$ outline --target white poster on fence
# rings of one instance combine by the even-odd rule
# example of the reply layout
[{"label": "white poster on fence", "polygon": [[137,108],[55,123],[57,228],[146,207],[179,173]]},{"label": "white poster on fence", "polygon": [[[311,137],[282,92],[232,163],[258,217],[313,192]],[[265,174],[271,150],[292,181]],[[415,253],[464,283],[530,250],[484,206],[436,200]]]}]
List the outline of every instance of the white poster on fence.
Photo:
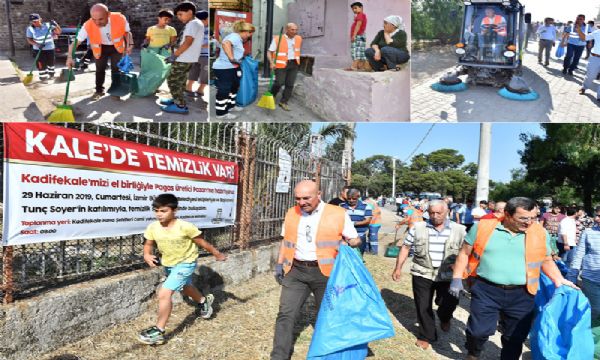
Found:
[{"label": "white poster on fence", "polygon": [[278,158],[279,172],[276,185],[276,193],[288,193],[290,188],[291,176],[291,157],[289,153],[283,148],[279,148],[279,154]]},{"label": "white poster on fence", "polygon": [[162,193],[172,193],[179,198],[178,218],[191,222],[203,229],[234,225],[236,213],[238,170],[236,163],[202,157],[110,138],[48,124],[6,123],[4,127],[4,184],[3,245],[11,245],[66,240],[141,234],[149,223],[155,220],[151,205],[154,197]]}]

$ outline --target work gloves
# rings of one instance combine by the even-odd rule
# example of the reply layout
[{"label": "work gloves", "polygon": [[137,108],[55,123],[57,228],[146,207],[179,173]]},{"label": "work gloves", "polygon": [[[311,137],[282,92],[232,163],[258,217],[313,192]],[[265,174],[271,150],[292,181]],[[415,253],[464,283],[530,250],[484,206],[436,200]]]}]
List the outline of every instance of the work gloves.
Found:
[{"label": "work gloves", "polygon": [[177,56],[173,54],[171,55],[167,58],[166,57],[165,61],[167,64],[171,64],[175,62],[176,62]]},{"label": "work gloves", "polygon": [[450,285],[448,292],[453,296],[458,299],[460,296],[461,291],[464,291],[463,283],[461,278],[453,278]]},{"label": "work gloves", "polygon": [[54,27],[56,28],[59,27],[58,23],[54,20],[50,20],[50,24]]},{"label": "work gloves", "polygon": [[162,46],[162,49],[169,50],[170,50],[172,46],[169,44],[165,44],[167,45]]},{"label": "work gloves", "polygon": [[146,39],[145,39],[142,44],[142,46],[141,44],[142,48],[148,48],[149,44],[149,41]]},{"label": "work gloves", "polygon": [[274,274],[275,280],[279,283],[277,284],[281,285],[284,278],[284,275],[283,264],[276,264]]}]

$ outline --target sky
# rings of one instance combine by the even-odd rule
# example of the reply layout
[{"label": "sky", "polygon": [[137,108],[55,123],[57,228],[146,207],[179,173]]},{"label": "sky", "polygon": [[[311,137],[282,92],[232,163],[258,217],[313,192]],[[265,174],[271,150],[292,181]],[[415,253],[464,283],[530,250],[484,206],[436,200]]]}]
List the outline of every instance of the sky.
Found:
[{"label": "sky", "polygon": [[[365,159],[370,156],[380,154],[393,156],[404,162],[426,134],[432,124],[390,123],[357,123],[356,128],[357,136],[354,146],[355,160]],[[503,123],[492,125],[492,145],[490,163],[490,177],[493,181],[510,182],[510,170],[521,167],[518,151],[523,149],[523,143],[518,139],[521,133],[540,135],[545,134],[538,123]],[[471,162],[477,163],[479,142],[480,123],[459,123],[457,124],[436,124],[426,139],[415,154],[427,153],[444,148],[457,149],[465,158],[465,164]],[[313,123],[313,131],[318,130],[324,123]]]},{"label": "sky", "polygon": [[582,14],[586,15],[586,20],[593,20],[597,16],[600,5],[600,0],[573,0],[569,1],[559,0],[521,0],[521,2],[525,7],[525,12],[531,13],[534,21],[541,21],[546,17],[552,17],[557,20],[565,21],[572,20],[574,21],[577,15]]}]

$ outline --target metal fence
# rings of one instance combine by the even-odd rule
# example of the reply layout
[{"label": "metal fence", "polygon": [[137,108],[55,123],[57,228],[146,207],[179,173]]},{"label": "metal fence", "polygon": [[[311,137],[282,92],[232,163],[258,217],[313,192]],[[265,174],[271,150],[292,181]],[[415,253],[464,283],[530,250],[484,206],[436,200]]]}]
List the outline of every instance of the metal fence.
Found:
[{"label": "metal fence", "polygon": [[[235,162],[239,165],[240,173],[238,187],[238,211],[235,225],[223,228],[205,229],[204,237],[219,249],[227,251],[255,246],[278,240],[286,210],[294,204],[292,191],[294,184],[303,179],[313,179],[320,182],[324,199],[332,199],[344,184],[341,165],[325,159],[315,159],[302,149],[295,148],[296,144],[289,144],[245,131],[238,124],[160,123],[131,123],[127,124],[71,124],[63,126],[91,133],[171,150]],[[141,235],[75,240],[3,247],[0,263],[2,287],[0,293],[5,303],[12,302],[14,298],[27,297],[55,287],[143,268],[143,239]],[[278,148],[285,148],[290,154],[292,159],[291,190],[286,193],[277,193],[275,189],[278,173]],[[200,256],[207,256],[206,252],[201,251]]]}]

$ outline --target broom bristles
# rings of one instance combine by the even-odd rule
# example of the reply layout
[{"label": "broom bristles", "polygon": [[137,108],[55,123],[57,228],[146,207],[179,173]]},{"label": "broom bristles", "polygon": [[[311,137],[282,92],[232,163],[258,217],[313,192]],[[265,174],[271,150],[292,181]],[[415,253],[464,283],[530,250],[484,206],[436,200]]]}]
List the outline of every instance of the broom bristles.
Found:
[{"label": "broom bristles", "polygon": [[24,85],[28,85],[32,82],[33,78],[33,74],[29,74],[25,76],[23,80]]},{"label": "broom bristles", "polygon": [[270,92],[266,92],[257,103],[257,106],[263,108],[273,110],[276,108],[275,105],[275,100],[273,96]]},{"label": "broom bristles", "polygon": [[59,105],[56,110],[52,112],[48,118],[48,122],[75,122],[73,111],[71,107],[67,105]]}]

